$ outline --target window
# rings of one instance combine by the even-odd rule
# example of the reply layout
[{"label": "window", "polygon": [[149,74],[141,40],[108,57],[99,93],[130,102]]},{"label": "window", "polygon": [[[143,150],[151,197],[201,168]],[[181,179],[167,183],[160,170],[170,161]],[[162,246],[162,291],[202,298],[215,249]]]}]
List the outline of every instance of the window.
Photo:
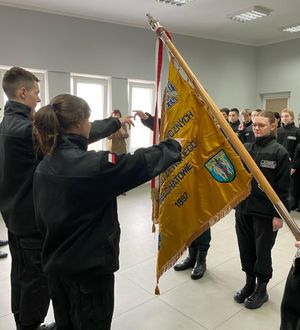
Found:
[{"label": "window", "polygon": [[[155,83],[153,82],[129,80],[129,100],[131,113],[134,110],[141,110],[144,112],[153,113],[155,98]],[[130,151],[133,151],[141,147],[147,147],[152,145],[152,132],[142,124],[139,119],[135,121],[135,127],[130,130]]]},{"label": "window", "polygon": [[[71,74],[71,92],[75,95],[82,98],[89,104],[91,111],[90,121],[102,119],[108,117],[108,112],[109,100],[108,96],[110,83],[110,79],[107,77],[96,76],[77,74]],[[102,140],[89,145],[89,150],[101,150],[104,146]]]},{"label": "window", "polygon": [[[41,102],[38,104],[37,109],[43,106],[48,103],[48,87],[47,82],[48,84],[47,76],[47,72],[45,71],[27,68],[23,68],[31,72],[40,80],[39,84],[40,90],[40,94]],[[1,107],[0,114],[0,121],[1,123],[3,117],[4,111],[3,111],[7,98],[2,88],[1,87],[0,96],[0,109]],[[2,82],[5,72],[11,67],[1,66],[0,67],[0,78],[1,82]]]}]

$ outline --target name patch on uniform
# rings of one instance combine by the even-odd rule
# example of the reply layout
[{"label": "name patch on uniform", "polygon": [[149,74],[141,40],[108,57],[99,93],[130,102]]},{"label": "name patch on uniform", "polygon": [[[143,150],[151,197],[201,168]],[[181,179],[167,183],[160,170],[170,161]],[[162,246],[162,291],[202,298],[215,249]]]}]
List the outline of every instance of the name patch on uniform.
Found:
[{"label": "name patch on uniform", "polygon": [[261,160],[260,165],[260,167],[265,168],[275,169],[276,167],[276,161],[265,160]]},{"label": "name patch on uniform", "polygon": [[294,136],[287,136],[287,139],[292,140],[296,140],[296,137]]}]

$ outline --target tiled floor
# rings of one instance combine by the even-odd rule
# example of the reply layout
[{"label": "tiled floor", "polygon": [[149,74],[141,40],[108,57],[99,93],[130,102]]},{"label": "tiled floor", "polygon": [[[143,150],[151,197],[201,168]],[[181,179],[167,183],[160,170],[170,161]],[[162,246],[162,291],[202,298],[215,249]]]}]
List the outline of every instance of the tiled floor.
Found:
[{"label": "tiled floor", "polygon": [[[122,229],[121,244],[120,269],[116,274],[116,286],[114,318],[112,325],[112,330],[193,330],[200,329],[237,330],[270,330],[279,329],[280,316],[279,310],[286,277],[295,252],[294,239],[286,225],[279,233],[273,252],[274,275],[269,285],[269,292],[270,300],[258,310],[249,310],[234,302],[232,298],[234,292],[242,286],[244,281],[244,276],[240,268],[240,263],[234,227],[234,213],[232,212],[212,228],[212,240],[207,262],[208,270],[202,279],[195,281],[190,278],[190,271],[176,272],[171,269],[162,278],[160,284],[161,296],[154,296],[155,280],[155,260],[157,239],[151,232],[151,223],[150,219],[151,205],[149,194],[149,185],[144,185],[119,198],[119,217]],[[10,312],[10,287],[9,280],[10,258],[0,261],[0,330],[14,330],[13,318]],[[4,224],[0,220],[0,238],[5,238],[6,234]],[[53,321],[53,315],[51,308],[46,321]],[[293,213],[293,217],[300,223],[300,213]],[[8,251],[8,247],[4,247],[2,251]]]}]

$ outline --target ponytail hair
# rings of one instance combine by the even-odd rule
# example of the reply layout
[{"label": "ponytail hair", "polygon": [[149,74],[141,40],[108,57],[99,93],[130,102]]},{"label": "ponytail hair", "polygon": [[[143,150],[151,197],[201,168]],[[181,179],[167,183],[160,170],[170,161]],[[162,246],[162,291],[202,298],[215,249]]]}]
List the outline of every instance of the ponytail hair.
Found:
[{"label": "ponytail hair", "polygon": [[79,97],[68,94],[62,94],[53,98],[49,104],[41,108],[35,115],[33,125],[33,135],[37,150],[42,152],[44,155],[48,154],[52,154],[57,145],[57,142],[60,135],[68,131],[69,129],[78,124],[84,119],[90,118],[90,109],[86,101]]}]

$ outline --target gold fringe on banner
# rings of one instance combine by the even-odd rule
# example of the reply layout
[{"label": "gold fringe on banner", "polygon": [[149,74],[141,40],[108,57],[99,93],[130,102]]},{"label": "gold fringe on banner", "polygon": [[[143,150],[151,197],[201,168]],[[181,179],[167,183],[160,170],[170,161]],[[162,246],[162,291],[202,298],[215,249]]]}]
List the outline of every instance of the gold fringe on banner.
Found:
[{"label": "gold fringe on banner", "polygon": [[187,244],[182,247],[177,254],[172,257],[172,259],[167,262],[157,273],[157,284],[155,288],[155,295],[160,295],[159,284],[159,279],[162,275],[164,273],[172,267],[173,267],[178,260],[184,253],[191,243],[209,228],[221,219],[225,217],[228,213],[247,197],[248,197],[251,191],[251,182],[250,180],[246,188],[242,193],[237,196],[221,210],[213,216],[204,224],[200,228],[190,239]]}]

